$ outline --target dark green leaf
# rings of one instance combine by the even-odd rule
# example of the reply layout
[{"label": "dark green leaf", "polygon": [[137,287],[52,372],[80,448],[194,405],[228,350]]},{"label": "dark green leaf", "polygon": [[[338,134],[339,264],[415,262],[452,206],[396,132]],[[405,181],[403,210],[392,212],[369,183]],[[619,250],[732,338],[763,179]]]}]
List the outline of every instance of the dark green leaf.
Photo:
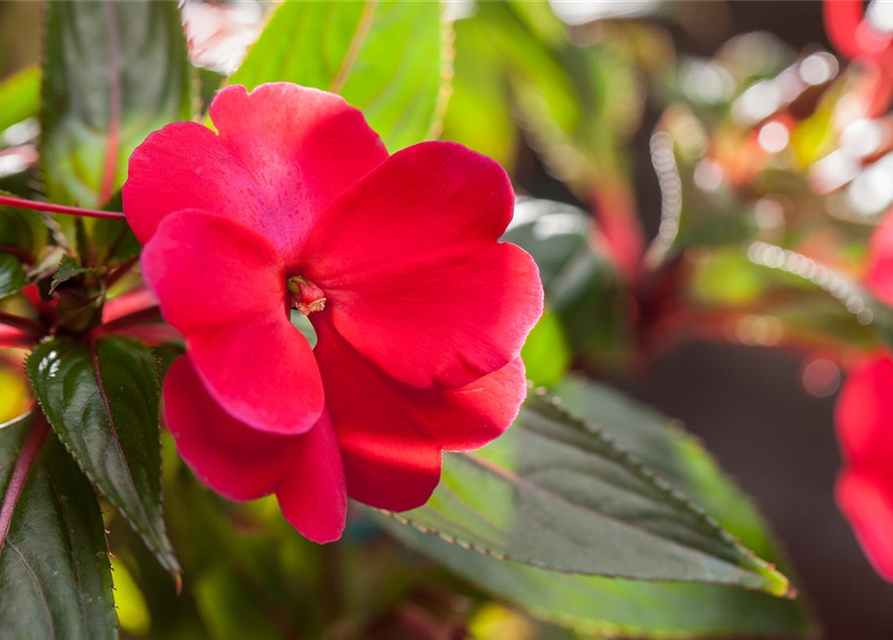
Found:
[{"label": "dark green leaf", "polygon": [[[520,605],[538,617],[588,634],[645,637],[698,637],[734,634],[810,636],[814,629],[802,605],[797,601],[739,588],[699,584],[649,582],[558,573],[471,552],[437,538],[386,521],[388,528],[404,541],[441,562],[455,572],[493,592]],[[709,510],[724,528],[765,559],[775,561],[779,555],[760,516],[737,487],[727,479],[697,441],[657,413],[636,404],[613,391],[573,377],[555,386],[565,395],[561,404],[583,419],[586,431],[594,433],[599,429],[652,468],[675,489],[681,490]],[[576,469],[569,457],[567,465]]]},{"label": "dark green leaf", "polygon": [[25,69],[0,83],[0,103],[3,107],[0,111],[0,133],[10,126],[28,118],[37,116],[40,105],[40,70],[36,66]]},{"label": "dark green leaf", "polygon": [[185,349],[183,345],[174,343],[162,343],[164,344],[149,348],[155,358],[158,375],[159,380],[164,380],[168,370],[176,359],[185,354]]},{"label": "dark green leaf", "polygon": [[[97,640],[117,638],[117,625],[112,594],[112,581],[101,515],[93,490],[53,436],[49,435],[39,460],[32,468],[16,506],[9,531],[0,553],[0,627],[4,638],[17,639]],[[19,453],[34,422],[31,415],[0,427],[0,494],[6,495]]]},{"label": "dark green leaf", "polygon": [[551,399],[537,395],[529,399],[516,423],[499,439],[478,452],[448,455],[440,485],[427,505],[399,516],[415,526],[492,555],[555,571],[652,580],[683,581],[739,586],[783,596],[791,589],[787,579],[738,543],[701,510],[599,430],[592,429],[557,406]]},{"label": "dark green leaf", "polygon": [[16,293],[22,289],[26,283],[26,276],[24,267],[18,258],[12,254],[0,252],[0,299]]},{"label": "dark green leaf", "polygon": [[539,619],[573,629],[587,636],[651,638],[712,638],[730,635],[759,636],[812,637],[814,630],[796,601],[777,598],[739,588],[681,583],[657,583],[553,572],[476,553],[381,517],[382,522],[391,532],[408,545],[432,557],[460,576],[523,608]]},{"label": "dark green leaf", "polygon": [[[5,248],[12,248],[33,257],[46,245],[47,237],[47,228],[42,219],[40,214],[34,211],[11,207],[0,206],[0,253]],[[12,195],[1,192],[5,195]]]},{"label": "dark green leaf", "polygon": [[436,133],[443,110],[445,48],[449,41],[447,27],[442,19],[440,2],[365,1],[361,2],[329,2],[299,1],[282,3],[240,67],[230,79],[230,83],[244,85],[250,89],[264,82],[287,81],[339,93],[352,105],[362,110],[373,129],[377,131],[392,152],[420,141]]},{"label": "dark green leaf", "polygon": [[120,337],[106,337],[94,342],[82,343],[67,339],[56,339],[40,344],[28,359],[27,370],[37,397],[55,431],[91,481],[127,519],[168,571],[179,575],[180,569],[166,533],[161,500],[161,458],[158,421],[159,389],[155,359],[149,349],[136,341]]},{"label": "dark green leaf", "polygon": [[47,3],[46,44],[44,63],[41,156],[45,174],[48,197],[55,202],[77,204],[88,207],[102,206],[120,188],[126,177],[128,157],[149,133],[172,121],[189,120],[192,114],[192,78],[177,4],[174,0],[80,1]]},{"label": "dark green leaf", "polygon": [[16,293],[27,284],[26,270],[29,264],[35,262],[39,252],[45,246],[47,238],[47,229],[38,213],[22,209],[0,206],[0,298]]},{"label": "dark green leaf", "polygon": [[661,478],[693,499],[744,545],[765,560],[775,563],[780,562],[779,554],[772,541],[765,522],[743,492],[726,476],[700,442],[682,429],[681,425],[609,388],[572,374],[553,386],[552,392],[561,399],[563,407],[581,419],[588,428],[600,430],[638,457]]},{"label": "dark green leaf", "polygon": [[60,262],[58,270],[54,275],[48,292],[52,293],[61,285],[75,278],[96,273],[94,269],[87,268],[80,266],[77,260],[69,256],[64,256]]}]

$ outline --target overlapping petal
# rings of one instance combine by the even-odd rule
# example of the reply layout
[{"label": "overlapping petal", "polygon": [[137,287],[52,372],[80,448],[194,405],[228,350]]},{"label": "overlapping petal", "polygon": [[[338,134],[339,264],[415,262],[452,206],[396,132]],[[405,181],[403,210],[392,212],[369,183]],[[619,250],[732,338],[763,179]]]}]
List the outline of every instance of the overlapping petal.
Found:
[{"label": "overlapping petal", "polygon": [[325,384],[327,403],[343,457],[350,497],[375,507],[397,510],[410,509],[421,505],[428,499],[439,481],[442,449],[457,450],[476,448],[499,436],[516,416],[526,391],[523,366],[517,361],[467,387],[453,390],[413,388],[389,376],[354,348],[329,327],[319,324],[316,354]]},{"label": "overlapping petal", "polygon": [[312,427],[322,412],[324,402],[322,384],[309,343],[287,319],[285,267],[275,248],[258,233],[220,216],[200,211],[183,211],[170,215],[164,220],[143,252],[142,263],[144,278],[160,300],[165,319],[185,336],[192,360],[212,396],[234,417],[256,428],[277,433],[301,433]]},{"label": "overlapping petal", "polygon": [[340,451],[328,413],[324,412],[320,419],[308,433],[292,438],[299,442],[295,443],[291,471],[276,493],[284,518],[307,538],[318,543],[330,542],[339,539],[346,523],[347,507],[347,491],[345,474]]},{"label": "overlapping petal", "polygon": [[[488,158],[453,143],[421,143],[395,154],[348,191],[320,217],[302,257],[307,276],[326,293],[333,325],[353,346],[398,380],[417,387],[460,387],[501,368],[516,358],[526,337],[542,312],[543,294],[536,265],[528,254],[512,244],[496,242],[512,217],[514,201],[512,188],[503,168]],[[394,349],[394,340],[399,339],[400,349]]]},{"label": "overlapping petal", "polygon": [[318,212],[322,211],[334,198],[387,158],[387,153],[378,135],[368,127],[362,113],[334,94],[286,83],[263,84],[249,94],[243,86],[229,86],[218,92],[209,110],[219,134],[198,123],[174,123],[149,136],[131,155],[127,182],[123,188],[124,208],[130,224],[140,241],[146,243],[165,216],[184,209],[202,209],[217,212],[261,232],[288,259],[296,258]]},{"label": "overlapping petal", "polygon": [[306,537],[317,542],[329,542],[339,538],[345,525],[347,500],[343,466],[330,422],[326,413],[306,435],[286,436],[260,432],[231,417],[209,396],[188,358],[183,356],[172,364],[164,385],[165,411],[168,425],[181,455],[204,483],[222,495],[234,500],[248,500],[275,493],[286,519]]},{"label": "overlapping petal", "polygon": [[877,466],[883,469],[889,468],[889,478],[893,489],[893,467],[889,467],[889,461],[893,459],[893,360],[887,353],[880,353],[850,370],[836,405],[836,428],[847,465],[863,468]]},{"label": "overlapping petal", "polygon": [[292,448],[296,437],[265,433],[254,429],[226,413],[213,398],[209,396],[187,356],[182,356],[172,364],[164,382],[165,415],[168,427],[176,442],[179,453],[194,471],[201,481],[222,495],[233,500],[250,500],[271,494],[279,487],[288,471],[293,454]]},{"label": "overlapping petal", "polygon": [[893,581],[893,506],[893,493],[889,484],[870,474],[848,471],[839,478],[836,490],[836,498],[841,511],[845,514],[869,559],[879,574],[889,581]]}]

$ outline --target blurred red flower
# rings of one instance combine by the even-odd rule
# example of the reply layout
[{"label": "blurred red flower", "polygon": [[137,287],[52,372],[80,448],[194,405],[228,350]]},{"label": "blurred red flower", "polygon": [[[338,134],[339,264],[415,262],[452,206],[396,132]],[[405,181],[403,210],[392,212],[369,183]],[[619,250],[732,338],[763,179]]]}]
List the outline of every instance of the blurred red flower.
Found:
[{"label": "blurred red flower", "polygon": [[864,74],[852,92],[859,100],[860,104],[861,117],[877,117],[887,110],[893,95],[893,36],[878,29],[864,16],[865,6],[864,0],[824,0],[823,7],[825,30],[832,45],[845,57],[858,62],[864,69]]},{"label": "blurred red flower", "polygon": [[[145,246],[141,260],[145,280],[158,298],[165,319],[185,337],[188,354],[173,364],[164,385],[166,419],[182,456],[208,486],[236,501],[276,493],[285,518],[307,537],[321,543],[339,538],[345,522],[347,496],[381,509],[404,510],[424,504],[439,481],[442,450],[474,450],[500,435],[516,415],[527,389],[519,349],[542,312],[543,294],[535,262],[519,247],[498,241],[512,215],[514,200],[510,181],[498,163],[454,143],[424,142],[389,156],[377,134],[368,127],[361,113],[334,94],[277,82],[248,91],[235,85],[219,91],[209,110],[217,132],[196,123],[175,123],[153,134],[133,153],[123,196],[128,222]],[[319,339],[315,350],[288,319],[292,307],[308,315]]]},{"label": "blurred red flower", "polygon": [[893,359],[888,353],[880,353],[851,370],[839,398],[836,410],[836,424],[846,466],[838,481],[837,500],[841,509],[849,520],[865,552],[881,576],[893,582],[893,365]]},{"label": "blurred red flower", "polygon": [[[865,552],[881,576],[893,582],[893,356],[886,352],[877,352],[850,370],[836,405],[836,426],[846,466],[837,483],[837,502],[850,522]],[[893,215],[888,215],[875,231],[870,242],[867,264],[866,283],[876,297],[888,304],[893,304]]]}]

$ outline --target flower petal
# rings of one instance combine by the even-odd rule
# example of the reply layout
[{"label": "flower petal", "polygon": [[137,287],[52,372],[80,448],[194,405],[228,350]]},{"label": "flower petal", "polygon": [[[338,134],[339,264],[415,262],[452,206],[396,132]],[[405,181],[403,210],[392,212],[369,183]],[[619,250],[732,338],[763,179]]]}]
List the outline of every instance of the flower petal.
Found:
[{"label": "flower petal", "polygon": [[319,323],[317,330],[319,340],[316,353],[325,384],[327,405],[342,452],[350,497],[375,507],[398,510],[415,508],[427,501],[439,481],[442,449],[469,449],[479,447],[501,434],[517,414],[526,386],[521,363],[515,363],[465,388],[450,390],[414,388],[391,377],[356,350],[327,325]]},{"label": "flower petal", "polygon": [[[543,292],[535,263],[527,253],[512,244],[497,242],[512,216],[514,200],[511,185],[503,169],[496,162],[454,143],[421,143],[395,154],[343,195],[319,219],[302,257],[307,277],[324,290],[328,302],[324,313],[343,337],[391,375],[416,387],[460,387],[501,368],[516,358],[525,339],[542,312]],[[394,349],[395,338],[401,349]]]},{"label": "flower petal", "polygon": [[347,500],[343,466],[331,423],[325,413],[308,433],[298,436],[286,436],[263,433],[230,417],[208,394],[188,358],[184,356],[173,362],[164,384],[165,412],[168,426],[175,439],[179,453],[203,483],[229,499],[240,501],[258,498],[275,492],[285,518],[308,539],[321,543],[337,540],[345,527]]},{"label": "flower petal", "polygon": [[309,343],[287,318],[284,264],[276,250],[258,233],[220,216],[198,211],[183,211],[167,216],[144,249],[141,261],[145,280],[159,298],[164,318],[185,336],[192,361],[209,392],[230,415],[258,429],[279,433],[296,434],[310,429],[324,409],[322,384]]},{"label": "flower petal", "polygon": [[872,466],[886,466],[893,457],[893,360],[888,354],[880,353],[851,369],[848,374],[835,407],[835,423],[841,445],[848,463],[861,468]]},{"label": "flower petal", "polygon": [[893,214],[889,213],[875,230],[870,240],[867,261],[867,273],[866,278],[868,287],[877,298],[889,305],[893,305]]},{"label": "flower petal", "polygon": [[431,411],[437,411],[425,423],[427,429],[443,449],[449,451],[466,451],[481,448],[501,435],[516,418],[527,393],[527,383],[523,362],[517,358],[501,369],[461,388],[447,391],[433,390],[419,390],[413,395],[437,397],[436,402],[430,402]]},{"label": "flower petal", "polygon": [[339,448],[329,416],[325,411],[319,420],[309,432],[293,439],[297,440],[291,471],[276,493],[284,516],[305,537],[317,543],[331,542],[339,539],[345,527],[347,511],[347,493],[344,469]]},{"label": "flower petal", "polygon": [[316,215],[343,191],[387,158],[387,152],[377,134],[368,127],[362,113],[334,94],[287,83],[262,84],[249,94],[242,85],[222,88],[210,106],[210,114],[220,135],[197,123],[175,123],[149,136],[131,155],[128,180],[123,191],[125,213],[138,238],[144,243],[151,237],[162,217],[181,209],[203,209],[218,212],[262,232],[290,261],[297,255]]},{"label": "flower petal", "polygon": [[294,443],[298,438],[260,432],[229,416],[208,394],[186,355],[177,359],[171,366],[164,383],[165,417],[180,454],[202,482],[227,498],[240,501],[258,498],[274,492],[286,476],[294,454]]},{"label": "flower petal", "polygon": [[877,478],[869,474],[849,471],[844,473],[838,481],[836,492],[837,502],[841,510],[846,516],[858,538],[863,549],[878,573],[887,580],[893,582],[893,503],[890,483],[878,482]]}]

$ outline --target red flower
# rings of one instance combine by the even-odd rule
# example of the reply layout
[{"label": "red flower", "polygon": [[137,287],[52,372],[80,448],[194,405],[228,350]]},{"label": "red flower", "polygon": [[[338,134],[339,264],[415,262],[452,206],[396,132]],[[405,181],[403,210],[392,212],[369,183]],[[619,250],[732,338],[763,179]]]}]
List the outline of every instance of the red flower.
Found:
[{"label": "red flower", "polygon": [[[344,527],[347,496],[376,507],[402,511],[425,503],[439,480],[442,450],[474,450],[500,435],[514,418],[527,390],[519,349],[542,311],[542,290],[535,263],[521,248],[497,241],[513,214],[513,192],[506,174],[497,163],[454,143],[422,143],[390,156],[361,113],[333,94],[277,82],[249,92],[237,85],[220,90],[209,111],[218,133],[196,123],[174,123],[151,135],[132,155],[124,196],[125,213],[137,237],[145,244],[141,262],[145,280],[158,297],[165,319],[185,336],[188,353],[170,369],[164,387],[166,419],[182,456],[205,483],[228,498],[245,501],[275,492],[285,517],[308,538],[321,542],[338,539]],[[292,306],[308,314],[319,339],[315,351],[288,319]]]},{"label": "red flower", "polygon": [[[893,581],[893,357],[884,351],[871,356],[850,370],[836,405],[836,426],[846,466],[837,483],[837,502],[849,520],[865,552],[879,573],[888,580]],[[866,284],[875,296],[887,304],[893,304],[893,216],[888,215],[875,231],[870,242],[867,263]]]},{"label": "red flower", "polygon": [[880,575],[893,582],[893,359],[889,354],[881,353],[850,371],[836,406],[836,420],[838,435],[844,455],[846,466],[837,483],[837,502],[849,520],[867,555]]}]

